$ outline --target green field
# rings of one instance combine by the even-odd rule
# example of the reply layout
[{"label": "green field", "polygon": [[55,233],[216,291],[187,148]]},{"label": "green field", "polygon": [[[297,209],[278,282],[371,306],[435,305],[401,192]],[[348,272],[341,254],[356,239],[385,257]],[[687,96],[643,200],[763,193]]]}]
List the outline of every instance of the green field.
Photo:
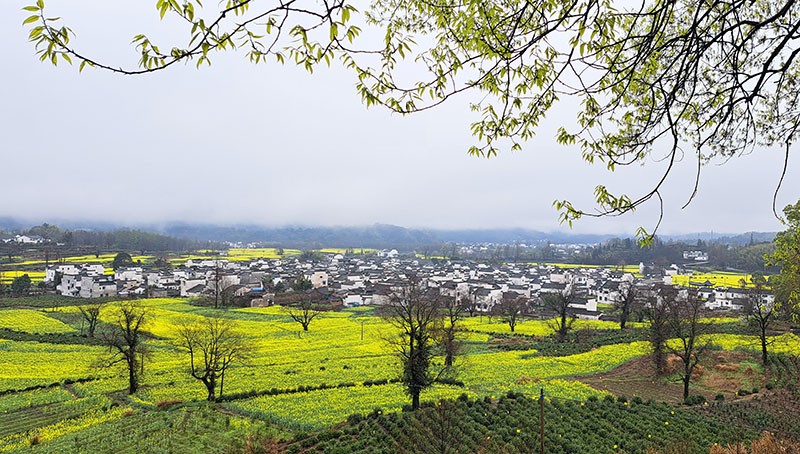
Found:
[{"label": "green field", "polygon": [[[363,307],[325,314],[314,320],[307,333],[277,307],[218,310],[193,305],[182,299],[142,299],[148,313],[148,351],[142,389],[128,398],[124,370],[97,368],[98,361],[107,351],[76,336],[81,327],[74,305],[44,310],[0,309],[0,328],[66,340],[60,344],[0,339],[0,427],[0,452],[37,444],[37,452],[91,451],[103,433],[119,434],[126,418],[148,428],[98,446],[118,446],[120,451],[150,449],[159,442],[156,434],[181,440],[187,436],[183,428],[202,424],[195,416],[210,411],[208,430],[218,430],[222,441],[227,437],[241,439],[256,428],[292,432],[324,429],[344,420],[353,413],[368,413],[377,408],[396,413],[409,401],[401,385],[393,382],[400,374],[399,363],[385,340],[396,333],[395,328]],[[493,399],[511,392],[534,396],[544,387],[548,397],[584,401],[592,396],[608,395],[572,378],[604,372],[649,353],[646,341],[622,342],[564,356],[543,356],[534,350],[510,351],[494,348],[492,337],[509,333],[508,326],[496,319],[474,317],[464,321],[465,354],[457,362],[459,384],[438,384],[422,394],[425,401],[459,397]],[[176,326],[213,315],[228,318],[248,339],[251,355],[226,374],[225,394],[241,396],[215,405],[216,411],[202,403],[205,389],[187,373],[187,356],[177,345]],[[715,340],[722,348],[757,350],[754,336],[719,334]],[[546,336],[551,333],[547,321],[525,320],[516,327],[521,335]],[[786,334],[775,340],[775,350],[800,354],[800,338]],[[606,322],[579,322],[577,327],[613,331],[617,325]],[[115,302],[105,306],[100,320],[113,324]],[[161,409],[182,401],[175,411]]]}]

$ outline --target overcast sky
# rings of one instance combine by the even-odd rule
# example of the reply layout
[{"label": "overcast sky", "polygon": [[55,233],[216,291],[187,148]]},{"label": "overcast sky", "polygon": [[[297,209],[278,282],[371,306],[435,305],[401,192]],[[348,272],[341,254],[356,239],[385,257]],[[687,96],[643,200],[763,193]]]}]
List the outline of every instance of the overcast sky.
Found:
[{"label": "overcast sky", "polygon": [[[592,207],[592,190],[598,183],[633,193],[656,180],[664,165],[652,158],[645,166],[622,169],[613,175],[581,161],[579,150],[557,145],[553,137],[560,120],[573,115],[568,105],[556,107],[537,138],[525,143],[521,152],[506,152],[492,159],[470,157],[466,149],[475,142],[468,131],[472,115],[465,97],[432,111],[403,118],[379,108],[365,108],[354,90],[354,76],[343,68],[320,69],[312,75],[292,66],[252,66],[241,52],[215,56],[213,66],[197,71],[192,64],[150,76],[126,77],[89,69],[80,75],[75,67],[40,64],[26,35],[24,1],[8,0],[0,3],[0,54],[3,68],[0,87],[0,215],[39,221],[80,220],[134,224],[175,221],[277,225],[359,225],[386,223],[412,227],[463,228],[518,227],[542,230],[561,230],[552,201],[569,198],[577,207]],[[778,180],[783,156],[779,150],[762,150],[720,166],[708,166],[703,171],[699,194],[687,210],[679,210],[692,190],[694,163],[690,158],[679,164],[664,191],[666,210],[662,233],[679,233],[703,231],[730,232],[783,230],[771,211],[772,193]],[[61,15],[78,35],[73,44],[109,63],[135,65],[138,57],[129,42],[134,34],[156,30],[160,27],[153,3],[128,0],[67,2],[47,1],[53,15]],[[632,234],[639,225],[650,227],[656,220],[657,206],[650,204],[633,215],[604,220],[584,219],[575,224],[575,231]],[[797,200],[800,183],[796,178],[800,163],[792,161],[779,200],[779,208]],[[167,29],[165,37],[180,35]]]}]

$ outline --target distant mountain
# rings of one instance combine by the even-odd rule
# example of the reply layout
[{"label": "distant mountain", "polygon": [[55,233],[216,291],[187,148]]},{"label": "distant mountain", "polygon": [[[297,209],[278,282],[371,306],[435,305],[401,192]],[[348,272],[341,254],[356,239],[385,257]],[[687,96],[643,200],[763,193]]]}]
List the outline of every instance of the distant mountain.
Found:
[{"label": "distant mountain", "polygon": [[[80,222],[57,220],[59,226],[73,230],[108,231],[130,228],[155,232],[192,241],[246,243],[265,243],[276,246],[312,249],[327,247],[356,248],[360,247],[381,248],[396,248],[406,250],[445,243],[486,243],[509,244],[517,242],[532,245],[547,243],[560,244],[596,244],[615,238],[630,238],[631,234],[579,234],[571,232],[544,232],[519,228],[493,229],[411,229],[394,225],[380,224],[369,226],[328,227],[300,226],[267,227],[256,225],[237,225],[229,226],[181,222],[176,222],[159,225],[120,225],[108,222]],[[750,232],[741,234],[706,232],[697,233],[659,236],[662,240],[694,243],[698,241],[741,245],[753,243],[771,242],[775,232]],[[34,224],[9,217],[0,217],[0,229],[8,232],[21,231],[29,228]]]},{"label": "distant mountain", "polygon": [[13,231],[23,229],[29,227],[28,223],[25,223],[10,217],[0,217],[0,230],[7,231]]},{"label": "distant mountain", "polygon": [[376,224],[372,226],[348,227],[281,227],[273,228],[258,226],[234,226],[226,227],[210,225],[180,224],[172,224],[163,228],[163,232],[170,235],[196,240],[226,241],[250,243],[255,242],[267,242],[288,246],[315,248],[320,247],[391,247],[409,249],[419,246],[446,243],[515,243],[538,244],[546,242],[557,243],[597,243],[615,236],[613,235],[588,235],[552,233],[521,229],[480,229],[460,230],[415,229],[383,224]]},{"label": "distant mountain", "polygon": [[549,242],[554,244],[567,243],[574,244],[578,243],[585,244],[599,243],[608,239],[621,236],[610,234],[583,234],[556,232],[545,232],[517,228],[513,229],[481,229],[459,230],[429,230],[444,242],[469,243],[497,243],[508,244],[517,242],[527,244],[537,244]]},{"label": "distant mountain", "polygon": [[300,226],[280,227],[268,227],[248,225],[232,226],[198,225],[181,223],[166,225],[161,232],[174,236],[195,240],[252,243],[264,242],[286,247],[296,247],[312,249],[327,247],[355,248],[360,247],[381,248],[390,247],[412,249],[416,246],[443,242],[440,238],[428,231],[409,229],[396,226],[380,224],[363,227],[304,227]]}]

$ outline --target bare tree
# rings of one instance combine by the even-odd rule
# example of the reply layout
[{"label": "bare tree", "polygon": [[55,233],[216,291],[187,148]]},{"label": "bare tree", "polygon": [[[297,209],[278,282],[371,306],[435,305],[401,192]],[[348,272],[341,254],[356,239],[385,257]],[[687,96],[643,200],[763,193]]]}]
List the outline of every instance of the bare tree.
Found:
[{"label": "bare tree", "polygon": [[445,367],[452,367],[454,363],[455,358],[461,349],[461,345],[457,338],[458,329],[458,322],[465,316],[466,308],[463,303],[464,299],[457,299],[453,297],[441,297],[441,307],[442,315],[441,326],[437,331],[437,337],[443,348],[445,356]]},{"label": "bare tree", "polygon": [[614,302],[614,308],[619,313],[620,319],[620,329],[625,329],[633,308],[639,296],[639,293],[633,281],[624,281],[619,284],[618,291],[619,296]]},{"label": "bare tree", "polygon": [[502,297],[500,302],[493,307],[492,309],[495,314],[500,316],[509,325],[511,333],[515,332],[515,327],[523,316],[528,307],[528,302],[524,295],[520,295],[512,292],[505,292]]},{"label": "bare tree", "polygon": [[461,305],[470,317],[474,317],[478,311],[478,306],[477,299],[475,295],[477,288],[471,291],[470,291],[469,295],[463,295],[459,300]]},{"label": "bare tree", "polygon": [[767,335],[770,326],[774,319],[774,311],[775,307],[774,302],[767,300],[765,289],[766,281],[762,275],[755,275],[751,278],[755,288],[749,293],[745,309],[748,320],[757,330],[761,346],[762,356],[762,364],[767,367],[768,359],[768,350],[769,340]]},{"label": "bare tree", "polygon": [[665,343],[668,351],[677,356],[683,364],[682,376],[683,386],[683,399],[688,398],[691,375],[710,346],[710,342],[701,340],[700,336],[705,333],[704,325],[700,323],[704,303],[694,292],[688,291],[685,297],[677,292],[676,297],[665,301],[668,309],[667,323],[668,331],[673,341]]},{"label": "bare tree", "polygon": [[412,401],[412,409],[417,410],[420,405],[420,395],[422,390],[431,386],[435,379],[431,369],[431,361],[434,355],[434,340],[433,336],[436,321],[440,314],[440,303],[437,291],[428,289],[426,285],[413,276],[407,284],[392,294],[390,303],[385,307],[384,313],[391,324],[400,330],[399,336],[389,340],[391,345],[395,348],[401,361],[403,370],[402,381]]},{"label": "bare tree", "polygon": [[79,310],[81,314],[85,320],[87,324],[87,329],[88,337],[93,338],[95,335],[95,331],[99,320],[99,316],[101,312],[102,304],[98,304],[96,305],[84,306],[80,306]]},{"label": "bare tree", "polygon": [[121,363],[125,364],[128,371],[129,385],[128,390],[129,394],[135,393],[139,387],[140,379],[144,369],[143,364],[143,358],[145,354],[145,349],[143,343],[142,328],[146,321],[147,310],[133,303],[126,303],[118,308],[116,320],[109,329],[101,332],[99,337],[108,348],[111,356],[101,359],[101,366],[108,367]]},{"label": "bare tree", "polygon": [[664,374],[666,370],[666,344],[669,338],[668,320],[669,312],[668,301],[677,297],[677,290],[670,287],[665,287],[660,289],[652,291],[648,298],[646,313],[650,322],[649,333],[649,339],[653,351],[652,356],[656,375],[660,376]]},{"label": "bare tree", "polygon": [[565,341],[568,333],[571,330],[576,318],[575,312],[571,310],[570,305],[571,301],[575,294],[574,285],[570,282],[563,291],[556,293],[545,294],[542,298],[545,309],[555,313],[557,316],[548,323],[555,333],[561,342]]},{"label": "bare tree", "polygon": [[321,305],[310,300],[303,300],[299,302],[286,304],[283,309],[291,318],[302,326],[304,331],[308,331],[310,323],[324,311],[324,307]]},{"label": "bare tree", "polygon": [[212,279],[212,289],[214,293],[214,309],[219,308],[221,300],[222,294],[223,289],[224,291],[223,282],[224,278],[222,268],[219,260],[215,260],[215,264]]},{"label": "bare tree", "polygon": [[[246,356],[247,349],[245,337],[240,333],[235,331],[230,320],[219,318],[207,318],[196,323],[179,327],[178,332],[180,346],[188,352],[191,376],[205,384],[208,393],[207,400],[214,401],[223,395],[225,375],[232,364]],[[219,383],[219,395],[215,393]]]}]

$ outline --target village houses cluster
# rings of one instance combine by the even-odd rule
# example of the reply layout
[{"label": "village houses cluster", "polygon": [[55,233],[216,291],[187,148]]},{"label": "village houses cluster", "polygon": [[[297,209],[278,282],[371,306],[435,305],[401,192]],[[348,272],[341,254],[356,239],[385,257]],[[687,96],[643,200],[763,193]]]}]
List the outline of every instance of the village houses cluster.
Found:
[{"label": "village houses cluster", "polygon": [[[225,301],[241,306],[265,306],[273,304],[279,291],[292,292],[292,284],[299,279],[307,280],[314,298],[337,307],[386,304],[399,288],[407,284],[409,275],[421,278],[444,295],[470,301],[476,312],[489,313],[506,297],[525,298],[533,309],[544,294],[562,292],[569,286],[574,287],[570,307],[575,316],[586,319],[608,318],[603,310],[621,298],[620,285],[634,285],[643,289],[672,284],[672,276],[683,270],[676,266],[661,270],[641,265],[637,276],[607,268],[579,268],[563,269],[553,266],[538,266],[527,264],[509,264],[495,265],[465,261],[426,261],[413,256],[405,257],[392,250],[366,255],[324,254],[312,260],[301,260],[299,256],[238,262],[221,259],[189,259],[184,265],[167,270],[135,266],[119,268],[110,276],[100,264],[58,264],[47,267],[44,281],[64,296],[87,298],[108,297],[134,298],[151,297],[212,297],[222,295]],[[748,297],[748,289],[714,287],[708,282],[692,283],[708,309],[723,310],[742,310]]]}]

